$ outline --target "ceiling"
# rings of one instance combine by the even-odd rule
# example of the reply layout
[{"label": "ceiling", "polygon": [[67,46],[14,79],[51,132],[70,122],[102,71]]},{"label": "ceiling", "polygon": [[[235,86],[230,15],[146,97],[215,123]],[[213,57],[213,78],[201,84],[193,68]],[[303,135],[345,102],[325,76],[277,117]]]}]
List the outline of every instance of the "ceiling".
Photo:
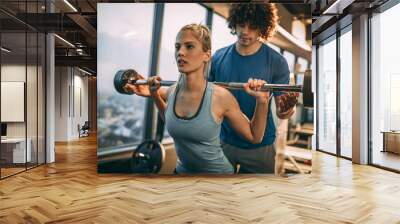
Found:
[{"label": "ceiling", "polygon": [[339,29],[339,30],[347,26],[352,23],[352,19],[364,13],[372,12],[383,4],[389,1],[387,0],[329,0],[325,1],[317,0],[312,0],[308,2],[311,4],[312,14],[312,26],[311,30],[313,42],[313,44],[316,44],[332,35]]},{"label": "ceiling", "polygon": [[[46,8],[45,0],[37,1],[29,1],[1,0],[0,7],[0,19],[3,32],[10,32],[14,34],[7,34],[7,38],[15,40],[15,45],[24,46],[24,40],[18,37],[22,35],[17,33],[28,27],[31,31],[48,32],[55,32],[60,38],[55,38],[56,65],[64,66],[79,66],[95,72],[97,67],[96,62],[96,53],[97,3],[138,2],[154,2],[152,1],[126,1],[104,0],[68,0],[68,4],[63,0],[50,0]],[[306,24],[308,30],[311,30],[311,11],[309,5],[301,4],[305,1],[277,1],[280,3],[292,3],[290,4],[277,4],[279,9],[281,24],[284,30],[290,30],[291,23],[292,19],[297,19]],[[278,34],[272,41],[276,42],[275,44],[307,59],[311,60],[311,50],[306,51],[293,44],[287,44],[290,38],[286,40]],[[227,16],[228,3],[207,3],[207,1],[203,1],[203,5],[212,9],[217,13],[225,17]],[[308,45],[311,45],[311,31],[307,37]],[[27,51],[31,51],[29,47],[36,47],[30,44]],[[70,44],[67,43],[61,39],[67,40]]]}]

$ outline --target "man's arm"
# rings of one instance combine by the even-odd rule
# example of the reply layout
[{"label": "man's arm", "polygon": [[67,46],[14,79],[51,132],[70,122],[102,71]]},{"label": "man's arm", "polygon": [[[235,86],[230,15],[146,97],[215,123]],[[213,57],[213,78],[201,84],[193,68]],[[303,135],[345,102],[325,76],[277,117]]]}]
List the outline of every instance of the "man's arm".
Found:
[{"label": "man's arm", "polygon": [[299,96],[295,93],[286,93],[288,94],[284,94],[277,96],[275,96],[276,112],[277,117],[281,119],[289,119],[295,112],[295,106],[297,102],[297,96]]},{"label": "man's arm", "polygon": [[[274,92],[276,108],[276,114],[278,118],[283,119],[287,119],[289,118],[293,115],[295,111],[294,109],[297,102],[297,100],[298,94],[294,93],[293,93]],[[274,66],[276,69],[273,74],[273,78],[272,83],[275,84],[289,84],[289,77],[290,73],[286,59],[281,56],[275,61]]]}]

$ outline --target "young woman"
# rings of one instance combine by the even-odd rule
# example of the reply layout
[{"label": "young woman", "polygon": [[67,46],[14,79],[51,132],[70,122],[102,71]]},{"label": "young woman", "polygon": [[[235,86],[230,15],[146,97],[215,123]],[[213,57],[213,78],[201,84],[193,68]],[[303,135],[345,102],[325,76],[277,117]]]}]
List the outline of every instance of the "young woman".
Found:
[{"label": "young woman", "polygon": [[141,96],[150,96],[154,99],[159,110],[165,121],[167,130],[174,139],[178,160],[176,169],[177,173],[233,173],[234,169],[223,153],[220,141],[220,132],[223,119],[228,120],[232,128],[244,139],[253,143],[258,143],[262,140],[267,120],[269,97],[269,92],[258,91],[266,81],[260,80],[249,80],[244,89],[250,96],[256,97],[256,108],[251,121],[243,114],[233,95],[226,89],[207,82],[206,76],[211,56],[211,39],[209,29],[203,25],[192,24],[182,27],[176,38],[175,49],[175,58],[181,75],[177,84],[167,88],[159,88],[160,76],[149,77],[149,86],[136,86],[128,84],[124,88]]}]

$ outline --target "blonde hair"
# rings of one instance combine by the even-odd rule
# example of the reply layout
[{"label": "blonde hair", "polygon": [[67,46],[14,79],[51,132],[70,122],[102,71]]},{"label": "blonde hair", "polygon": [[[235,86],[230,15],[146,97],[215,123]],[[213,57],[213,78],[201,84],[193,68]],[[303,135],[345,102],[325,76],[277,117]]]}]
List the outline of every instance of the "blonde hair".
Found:
[{"label": "blonde hair", "polygon": [[[198,24],[192,23],[194,24],[189,24],[184,26],[179,30],[178,35],[182,32],[185,31],[190,31],[193,33],[197,40],[199,40],[202,45],[203,52],[206,52],[211,51],[211,33],[208,27],[204,25],[200,24]],[[204,70],[204,77],[207,78],[210,67],[210,59],[206,64]]]}]

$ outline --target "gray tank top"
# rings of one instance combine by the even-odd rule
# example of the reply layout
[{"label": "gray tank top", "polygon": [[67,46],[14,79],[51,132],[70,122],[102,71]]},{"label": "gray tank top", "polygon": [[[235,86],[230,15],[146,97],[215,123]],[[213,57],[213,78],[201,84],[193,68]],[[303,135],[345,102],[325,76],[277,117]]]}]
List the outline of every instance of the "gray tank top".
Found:
[{"label": "gray tank top", "polygon": [[176,170],[179,173],[233,173],[233,167],[225,156],[221,147],[220,138],[221,123],[217,123],[213,117],[211,108],[213,89],[213,83],[208,83],[198,110],[196,114],[190,118],[186,118],[178,117],[175,112],[175,104],[177,92],[179,91],[179,85],[171,93],[168,98],[167,110],[165,114],[166,128],[174,140],[176,150],[178,158]]}]

